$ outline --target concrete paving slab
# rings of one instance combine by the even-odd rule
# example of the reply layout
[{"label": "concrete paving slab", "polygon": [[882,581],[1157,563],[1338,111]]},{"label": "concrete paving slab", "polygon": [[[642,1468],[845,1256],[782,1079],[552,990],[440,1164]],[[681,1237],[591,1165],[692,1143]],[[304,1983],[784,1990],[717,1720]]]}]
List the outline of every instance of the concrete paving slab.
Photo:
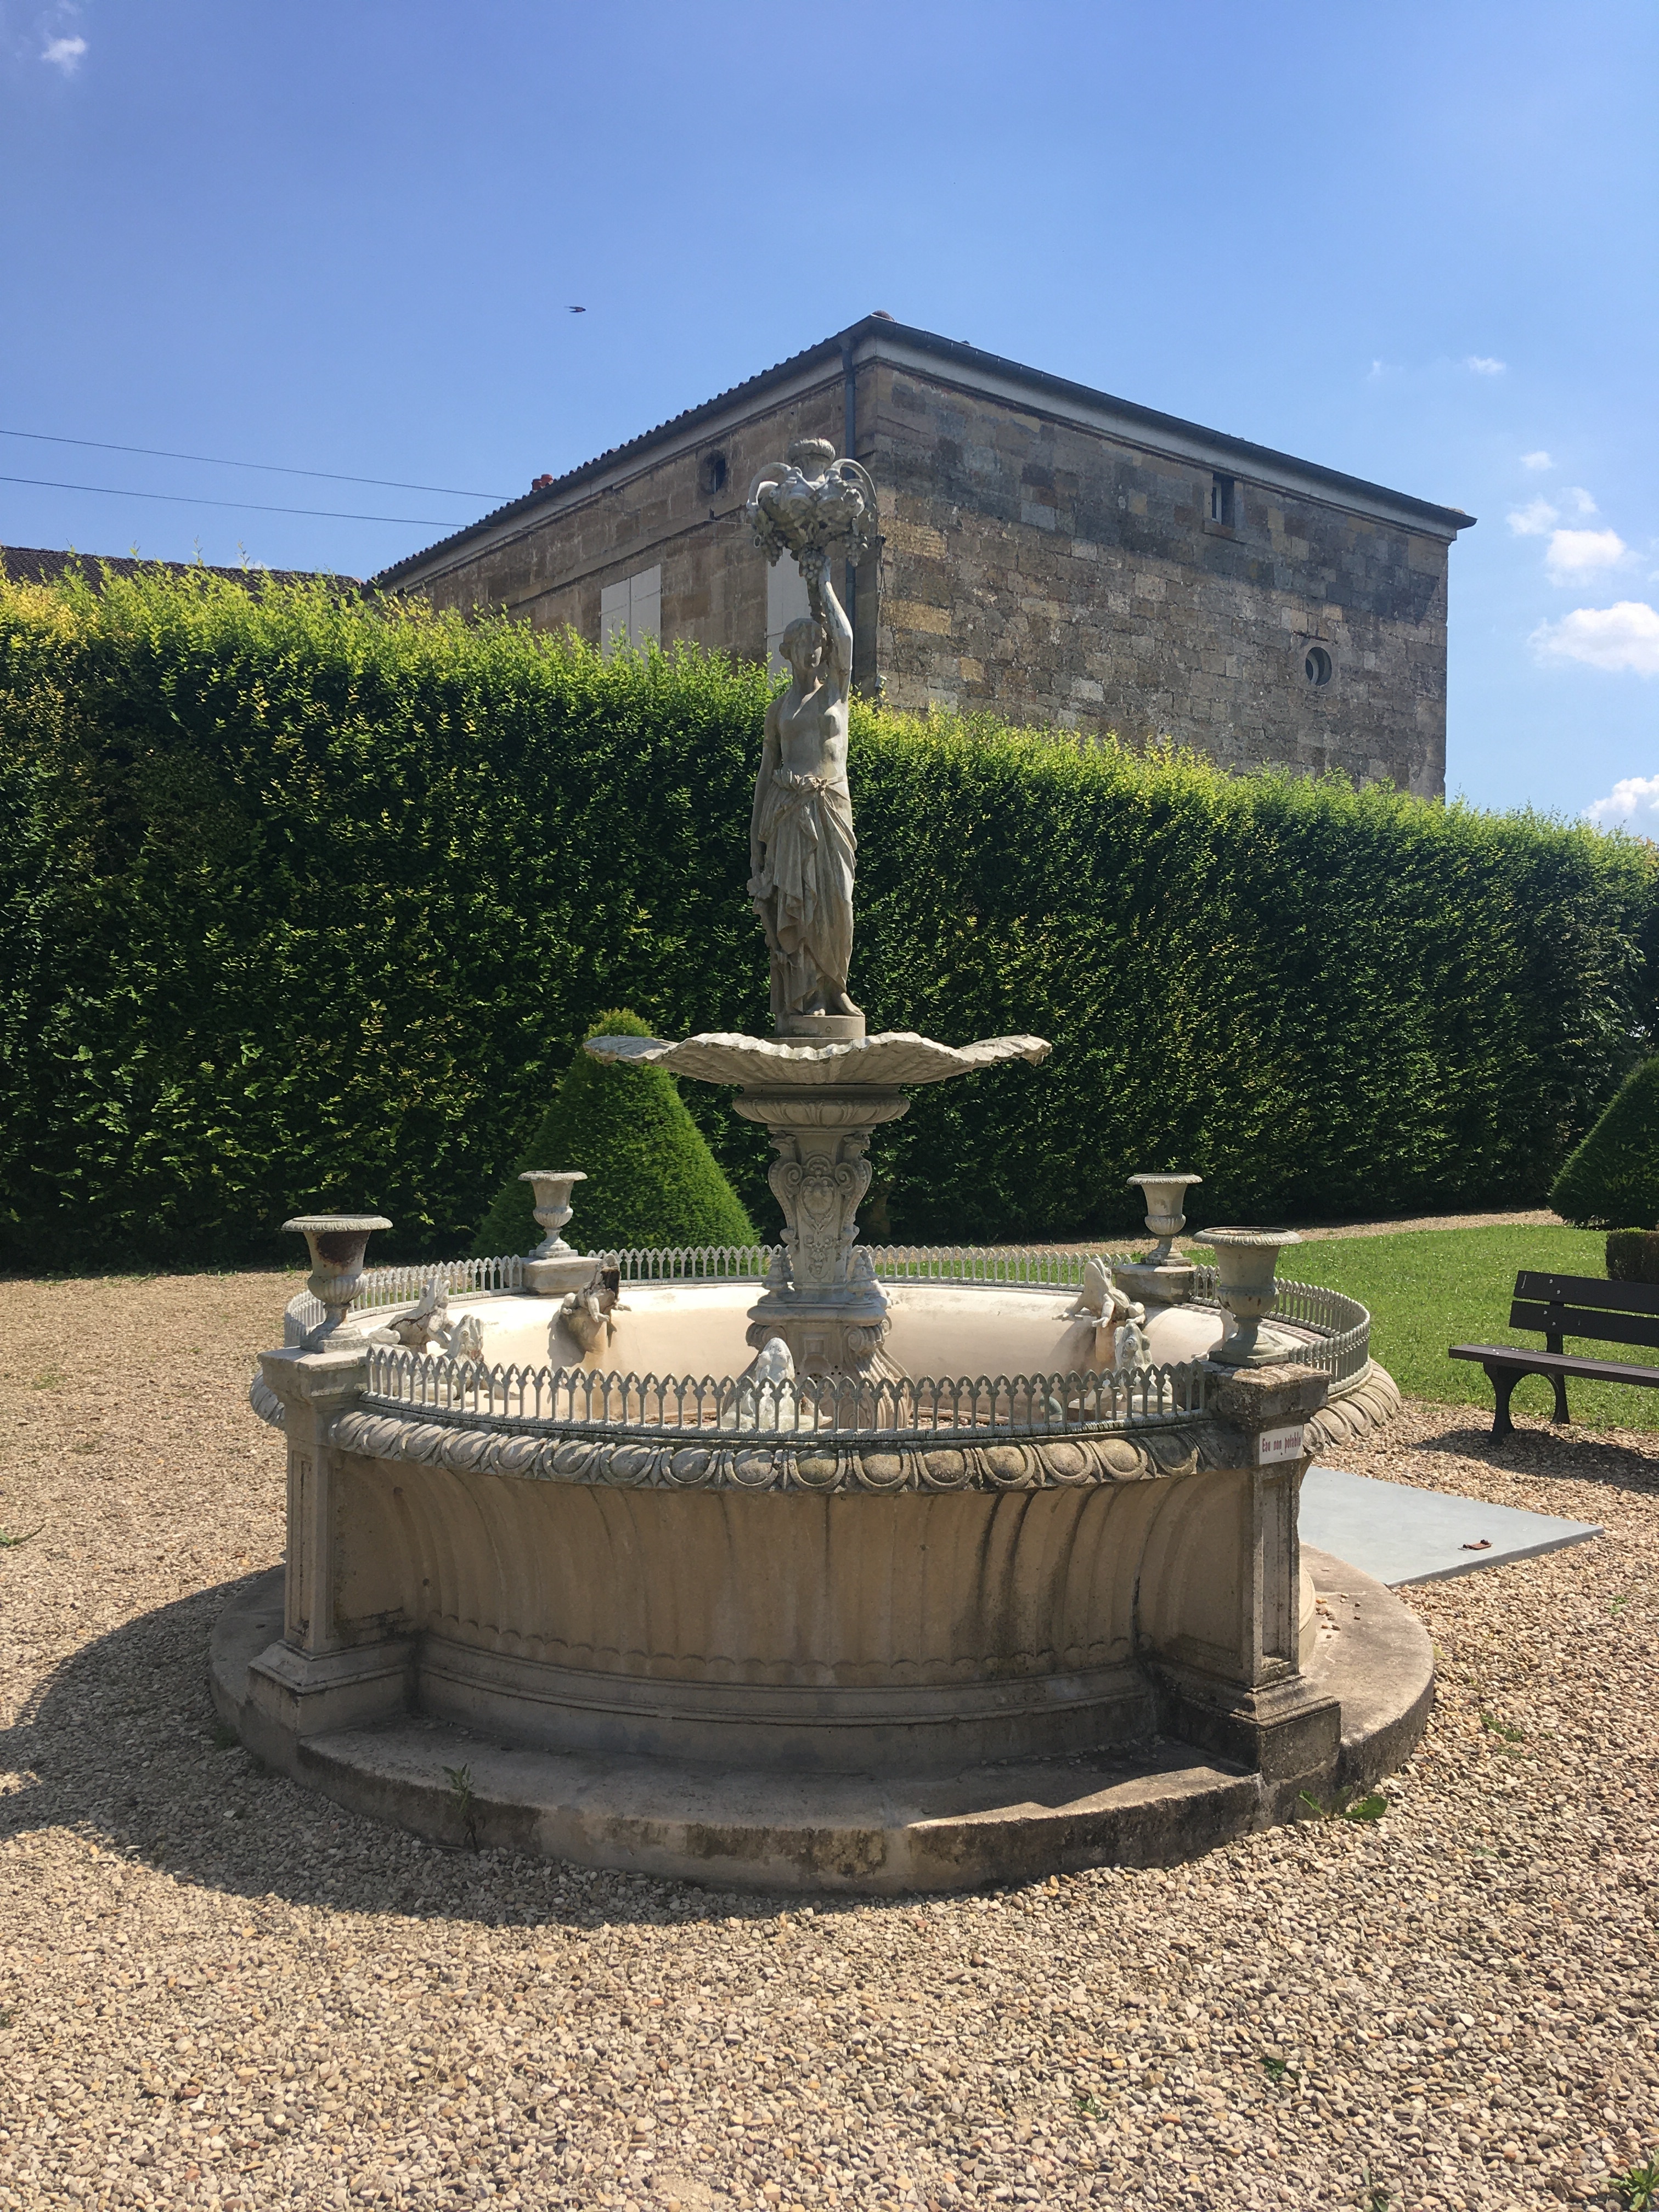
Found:
[{"label": "concrete paving slab", "polygon": [[1343,1560],[1389,1587],[1444,1579],[1490,1565],[1538,1556],[1604,1534],[1601,1524],[1589,1524],[1407,1486],[1395,1484],[1316,1465],[1309,1468],[1303,1482],[1299,1524],[1302,1541]]}]

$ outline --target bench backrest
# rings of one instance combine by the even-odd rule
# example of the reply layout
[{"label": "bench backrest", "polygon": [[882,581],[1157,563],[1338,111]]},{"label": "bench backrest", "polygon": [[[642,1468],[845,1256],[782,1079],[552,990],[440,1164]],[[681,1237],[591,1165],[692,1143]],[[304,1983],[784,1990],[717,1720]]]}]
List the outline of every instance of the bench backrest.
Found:
[{"label": "bench backrest", "polygon": [[1539,1331],[1553,1340],[1569,1335],[1607,1342],[1659,1346],[1659,1285],[1615,1282],[1600,1279],[1523,1271],[1517,1273],[1509,1326],[1513,1329]]}]

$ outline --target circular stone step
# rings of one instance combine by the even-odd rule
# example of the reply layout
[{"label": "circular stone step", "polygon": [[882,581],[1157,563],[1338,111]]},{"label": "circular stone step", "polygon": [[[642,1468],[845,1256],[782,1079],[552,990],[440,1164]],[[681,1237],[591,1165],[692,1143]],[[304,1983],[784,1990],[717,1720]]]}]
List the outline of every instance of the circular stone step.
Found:
[{"label": "circular stone step", "polygon": [[[884,1893],[962,1889],[1104,1864],[1170,1864],[1297,1814],[1304,1791],[1324,1805],[1369,1789],[1403,1761],[1422,1734],[1433,1695],[1433,1663],[1426,1632],[1391,1591],[1337,1559],[1304,1547],[1321,1607],[1317,1650],[1304,1679],[1342,1705],[1341,1741],[1335,1759],[1307,1772],[1269,1778],[1166,1738],[1124,1758],[1013,1762],[921,1778],[903,1787],[851,1774],[732,1772],[710,1764],[513,1749],[419,1715],[297,1739],[248,1702],[247,1668],[283,1632],[283,1569],[245,1589],[222,1615],[211,1642],[210,1680],[216,1709],[259,1759],[342,1804],[453,1847],[473,1837],[479,1845],[726,1887]],[[465,1809],[448,1777],[465,1767],[471,1792]]]}]

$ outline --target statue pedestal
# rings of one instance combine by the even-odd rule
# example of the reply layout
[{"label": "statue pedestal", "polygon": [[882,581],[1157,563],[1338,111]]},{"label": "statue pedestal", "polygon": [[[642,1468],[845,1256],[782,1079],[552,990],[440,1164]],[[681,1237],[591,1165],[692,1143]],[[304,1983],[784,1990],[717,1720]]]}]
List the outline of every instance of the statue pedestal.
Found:
[{"label": "statue pedestal", "polygon": [[1161,1261],[1151,1257],[1140,1262],[1115,1261],[1112,1267],[1113,1279],[1136,1300],[1147,1305],[1170,1305],[1187,1302],[1192,1297],[1195,1272],[1192,1263],[1176,1261]]},{"label": "statue pedestal", "polygon": [[775,1024],[775,1032],[779,1040],[793,1044],[824,1044],[864,1039],[866,1034],[866,1021],[862,1012],[852,1015],[805,1014],[780,1016]]}]

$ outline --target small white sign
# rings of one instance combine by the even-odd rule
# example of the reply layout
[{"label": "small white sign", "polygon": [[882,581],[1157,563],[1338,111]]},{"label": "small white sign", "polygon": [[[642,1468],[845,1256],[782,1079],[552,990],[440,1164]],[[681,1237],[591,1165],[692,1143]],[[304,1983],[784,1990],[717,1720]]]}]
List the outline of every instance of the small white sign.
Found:
[{"label": "small white sign", "polygon": [[1304,1425],[1297,1424],[1266,1430],[1258,1433],[1256,1464],[1265,1465],[1297,1459],[1303,1455]]}]

